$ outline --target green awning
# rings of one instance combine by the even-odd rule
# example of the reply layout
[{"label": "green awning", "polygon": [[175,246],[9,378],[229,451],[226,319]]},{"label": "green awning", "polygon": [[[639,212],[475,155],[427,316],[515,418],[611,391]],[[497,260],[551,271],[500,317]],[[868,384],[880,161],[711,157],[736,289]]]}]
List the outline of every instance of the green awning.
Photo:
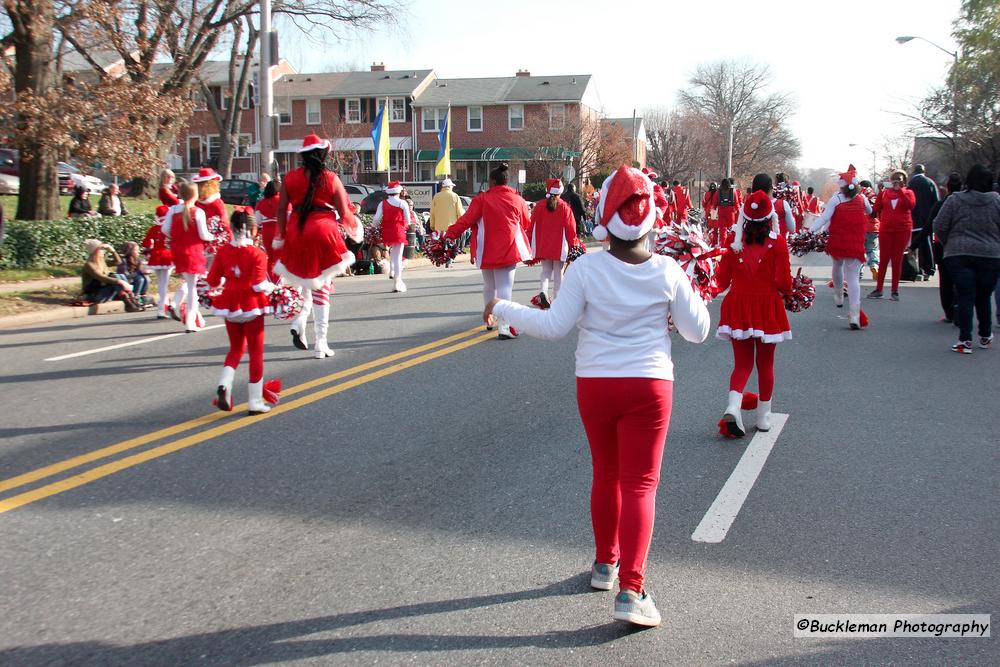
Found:
[{"label": "green awning", "polygon": [[[484,149],[453,148],[450,152],[450,159],[454,161],[491,161],[515,159],[532,159],[535,155],[533,151],[527,148],[511,147],[493,147]],[[438,153],[437,149],[425,149],[417,151],[415,160],[419,162],[437,162]]]}]

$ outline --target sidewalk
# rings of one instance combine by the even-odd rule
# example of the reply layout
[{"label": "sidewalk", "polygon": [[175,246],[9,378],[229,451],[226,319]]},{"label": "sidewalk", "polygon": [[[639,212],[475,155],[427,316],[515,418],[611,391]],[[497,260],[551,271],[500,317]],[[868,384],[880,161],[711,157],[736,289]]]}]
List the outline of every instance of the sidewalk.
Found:
[{"label": "sidewalk", "polygon": [[43,279],[0,283],[0,293],[5,293],[22,292],[61,286],[70,286],[74,284],[80,285],[80,277],[76,276],[69,276],[61,278],[51,278]]}]

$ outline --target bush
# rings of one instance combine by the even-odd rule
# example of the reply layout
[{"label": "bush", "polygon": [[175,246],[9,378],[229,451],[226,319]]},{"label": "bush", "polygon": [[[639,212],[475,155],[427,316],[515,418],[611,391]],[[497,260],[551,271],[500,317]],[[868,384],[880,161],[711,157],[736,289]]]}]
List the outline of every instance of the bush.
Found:
[{"label": "bush", "polygon": [[545,198],[546,194],[545,182],[533,182],[524,184],[521,189],[522,196],[526,201],[535,202]]},{"label": "bush", "polygon": [[155,221],[154,215],[135,215],[126,217],[108,217],[85,219],[65,219],[50,221],[10,221],[6,223],[6,237],[0,249],[0,268],[40,268],[46,266],[79,265],[86,261],[85,240],[95,238],[119,248],[126,241],[141,242],[147,230]]}]

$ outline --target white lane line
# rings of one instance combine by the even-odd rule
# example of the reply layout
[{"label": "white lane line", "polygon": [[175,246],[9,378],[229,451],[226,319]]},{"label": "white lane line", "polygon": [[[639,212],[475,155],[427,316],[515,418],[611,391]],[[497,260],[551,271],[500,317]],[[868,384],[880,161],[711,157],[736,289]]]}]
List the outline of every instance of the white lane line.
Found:
[{"label": "white lane line", "polygon": [[[178,336],[185,336],[186,332],[174,333],[156,336],[104,347],[43,359],[45,361],[58,361],[100,353],[166,339]],[[225,324],[218,324],[204,327],[201,331],[205,331],[222,327]]]},{"label": "white lane line", "polygon": [[695,542],[718,543],[724,540],[736,517],[759,476],[772,449],[788,418],[787,414],[771,413],[771,429],[765,432],[758,431],[753,437],[743,455],[711,506],[690,538]]}]

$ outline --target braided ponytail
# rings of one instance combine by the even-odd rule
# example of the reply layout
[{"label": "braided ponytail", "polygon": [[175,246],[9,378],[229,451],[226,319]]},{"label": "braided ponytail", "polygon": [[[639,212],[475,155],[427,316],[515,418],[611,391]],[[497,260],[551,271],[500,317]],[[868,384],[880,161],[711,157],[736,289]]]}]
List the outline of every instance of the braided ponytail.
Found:
[{"label": "braided ponytail", "polygon": [[320,177],[326,170],[326,160],[330,150],[323,148],[302,153],[302,165],[309,175],[309,187],[300,206],[298,226],[300,231],[304,228],[307,218],[312,211],[315,194]]}]

